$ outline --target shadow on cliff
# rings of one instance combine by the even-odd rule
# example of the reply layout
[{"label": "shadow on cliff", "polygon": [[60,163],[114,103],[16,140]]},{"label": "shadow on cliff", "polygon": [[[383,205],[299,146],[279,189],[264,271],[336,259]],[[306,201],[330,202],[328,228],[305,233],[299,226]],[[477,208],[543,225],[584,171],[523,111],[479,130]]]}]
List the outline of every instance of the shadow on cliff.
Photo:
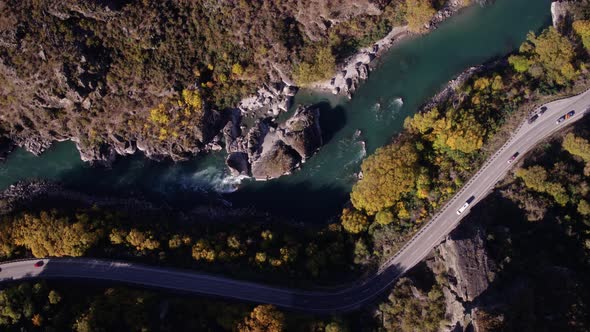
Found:
[{"label": "shadow on cliff", "polygon": [[320,114],[320,120],[319,120],[322,133],[322,139],[324,145],[328,143],[338,131],[345,127],[347,119],[344,108],[339,106],[332,108],[328,102],[321,102],[315,105],[319,108]]},{"label": "shadow on cliff", "polygon": [[[493,275],[487,288],[465,305],[467,310],[475,308],[486,313],[482,319],[486,324],[491,321],[490,317],[503,316],[497,328],[504,330],[548,330],[553,331],[568,330],[570,317],[581,299],[589,293],[588,287],[583,284],[590,272],[576,257],[584,257],[584,250],[577,239],[568,234],[570,225],[562,220],[554,211],[548,210],[543,219],[536,221],[528,221],[525,212],[513,201],[496,191],[474,208],[469,216],[453,234],[454,239],[474,235],[468,230],[478,227],[483,230],[485,253],[495,266]],[[465,288],[470,285],[460,285]]]}]

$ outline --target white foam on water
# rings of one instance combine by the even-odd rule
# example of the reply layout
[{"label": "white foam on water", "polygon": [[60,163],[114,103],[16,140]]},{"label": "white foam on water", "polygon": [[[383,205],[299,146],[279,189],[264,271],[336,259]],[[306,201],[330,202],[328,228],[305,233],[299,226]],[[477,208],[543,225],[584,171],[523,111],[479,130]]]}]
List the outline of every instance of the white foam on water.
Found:
[{"label": "white foam on water", "polygon": [[230,174],[226,169],[218,169],[214,167],[209,167],[207,168],[196,172],[183,180],[183,185],[193,190],[198,191],[209,192],[213,191],[221,194],[234,192],[239,189],[239,186],[243,180],[249,178],[248,176],[244,175],[235,176]]}]

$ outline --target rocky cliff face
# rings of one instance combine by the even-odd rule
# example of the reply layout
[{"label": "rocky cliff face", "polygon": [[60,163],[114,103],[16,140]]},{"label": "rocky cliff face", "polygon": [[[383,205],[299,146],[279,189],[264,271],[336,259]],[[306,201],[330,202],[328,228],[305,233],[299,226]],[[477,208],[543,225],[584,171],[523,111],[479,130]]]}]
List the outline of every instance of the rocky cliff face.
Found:
[{"label": "rocky cliff face", "polygon": [[560,29],[562,23],[567,17],[570,13],[569,14],[569,9],[573,3],[572,1],[563,1],[555,1],[551,3],[551,8],[552,24],[556,29]]},{"label": "rocky cliff face", "polygon": [[322,146],[322,135],[319,120],[320,114],[318,108],[313,106],[308,107],[300,106],[292,117],[283,124],[278,125],[270,118],[259,120],[244,136],[242,132],[243,128],[238,127],[239,121],[233,119],[229,121],[224,130],[224,135],[226,142],[226,149],[229,154],[226,163],[235,175],[250,175],[260,180],[275,178],[290,172],[315,153]]},{"label": "rocky cliff face", "polygon": [[476,319],[477,298],[487,290],[496,277],[496,263],[488,257],[485,242],[485,233],[481,226],[474,224],[463,224],[450,234],[444,242],[435,248],[435,258],[427,263],[436,274],[444,275],[447,281],[443,287],[443,292],[446,302],[448,326],[448,331],[464,331],[473,327]]}]

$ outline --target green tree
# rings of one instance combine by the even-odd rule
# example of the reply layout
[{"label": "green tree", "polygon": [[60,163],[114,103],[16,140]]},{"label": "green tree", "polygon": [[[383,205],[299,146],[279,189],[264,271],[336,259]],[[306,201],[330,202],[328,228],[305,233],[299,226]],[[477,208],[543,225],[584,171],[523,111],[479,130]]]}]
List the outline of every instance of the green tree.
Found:
[{"label": "green tree", "polygon": [[585,162],[590,163],[590,142],[582,137],[578,137],[572,133],[568,133],[564,139],[562,145],[564,149],[573,155],[577,156],[583,159]]},{"label": "green tree", "polygon": [[575,32],[579,35],[586,50],[590,50],[590,21],[586,20],[578,20],[573,22],[572,26]]},{"label": "green tree", "polygon": [[563,36],[553,27],[549,27],[538,36],[531,32],[528,36],[526,41],[522,44],[519,50],[521,56],[513,56],[508,59],[515,70],[522,73],[525,69],[534,77],[543,78],[548,82],[560,85],[567,85],[577,74],[573,64],[575,57],[575,53],[574,48],[567,38]]},{"label": "green tree", "polygon": [[508,62],[513,66],[514,70],[520,73],[524,73],[528,71],[530,67],[531,63],[525,56],[517,55],[512,55],[508,58]]},{"label": "green tree", "polygon": [[294,76],[297,83],[302,86],[307,85],[313,82],[325,80],[329,78],[333,75],[336,65],[336,61],[331,49],[329,46],[319,47],[312,63],[304,62],[295,67]]},{"label": "green tree", "polygon": [[526,187],[538,192],[546,193],[552,196],[557,203],[563,206],[570,200],[565,189],[562,184],[547,181],[548,177],[547,171],[541,166],[535,165],[537,166],[532,166],[527,169],[518,169],[515,174],[524,181]]}]

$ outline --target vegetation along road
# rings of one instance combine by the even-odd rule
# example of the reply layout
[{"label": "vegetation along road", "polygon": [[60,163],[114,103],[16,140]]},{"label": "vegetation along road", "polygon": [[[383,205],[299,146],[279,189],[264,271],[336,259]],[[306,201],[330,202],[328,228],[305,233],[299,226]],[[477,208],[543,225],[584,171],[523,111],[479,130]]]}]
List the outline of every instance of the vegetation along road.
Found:
[{"label": "vegetation along road", "polygon": [[[541,141],[564,126],[581,119],[590,104],[590,90],[580,95],[546,104],[546,110],[531,123],[527,121],[522,123],[505,145],[496,152],[472,178],[397,254],[384,263],[372,277],[339,289],[316,291],[307,291],[282,288],[188,271],[129,263],[107,261],[85,258],[76,259],[62,258],[52,258],[42,259],[43,264],[38,263],[39,259],[21,260],[0,264],[0,283],[32,279],[72,279],[114,281],[141,286],[271,304],[286,308],[316,313],[331,313],[352,311],[370,301],[394,283],[396,279],[421,261],[460,221],[477,202],[487,195],[496,183],[505,176],[514,163],[511,159],[517,153],[516,161]],[[558,118],[573,110],[576,114],[558,124]],[[460,213],[457,212],[469,200],[471,204]]]}]

